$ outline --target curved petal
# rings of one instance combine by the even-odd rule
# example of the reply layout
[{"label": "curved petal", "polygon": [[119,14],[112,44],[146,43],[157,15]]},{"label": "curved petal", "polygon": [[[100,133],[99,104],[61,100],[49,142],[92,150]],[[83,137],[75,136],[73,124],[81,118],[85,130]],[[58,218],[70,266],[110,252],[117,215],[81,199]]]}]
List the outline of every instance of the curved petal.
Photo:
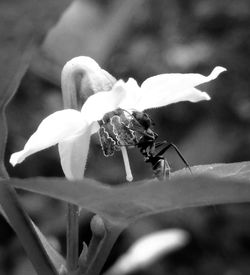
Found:
[{"label": "curved petal", "polygon": [[88,124],[82,119],[81,113],[75,110],[69,109],[65,109],[67,110],[58,111],[50,115],[43,120],[39,126],[37,130],[29,139],[25,145],[23,150],[12,154],[10,159],[10,163],[14,166],[18,163],[20,163],[28,156],[53,145],[64,140],[72,137],[79,134],[79,132],[86,130]]},{"label": "curved petal", "polygon": [[142,237],[135,242],[128,250],[127,252],[118,258],[114,265],[110,268],[106,274],[129,274],[141,268],[145,268],[157,260],[162,256],[170,253],[178,249],[186,244],[188,240],[188,234],[184,231],[180,229],[171,229],[169,230],[163,230],[152,233]]},{"label": "curved petal", "polygon": [[86,131],[85,131],[81,134],[72,138],[62,142],[59,142],[59,147],[58,145],[59,150],[61,165],[64,173],[67,179],[72,180],[78,180],[83,178],[84,173],[88,154],[91,132],[91,127],[87,127]]},{"label": "curved petal", "polygon": [[85,56],[80,56],[74,58],[67,62],[63,68],[61,76],[61,83],[64,102],[64,107],[67,108],[73,106],[77,106],[77,99],[79,104],[81,107],[83,103],[89,96],[101,91],[107,91],[112,89],[112,87],[116,81],[116,79],[106,71],[101,68],[92,58]]},{"label": "curved petal", "polygon": [[123,101],[127,94],[127,92],[124,88],[124,81],[120,80],[116,82],[111,91],[97,93],[89,97],[86,101],[81,110],[81,112],[85,120],[90,124],[95,121],[101,120],[105,114],[118,108],[120,103]]},{"label": "curved petal", "polygon": [[120,85],[124,90],[125,95],[119,104],[118,108],[119,107],[126,110],[131,110],[136,109],[137,103],[140,100],[141,96],[141,89],[138,85],[137,81],[135,79],[131,78],[129,78],[127,82],[124,82]]},{"label": "curved petal", "polygon": [[99,123],[97,122],[93,122],[91,125],[91,135],[98,132],[98,131],[100,127]]},{"label": "curved petal", "polygon": [[222,67],[215,67],[210,75],[206,76],[199,74],[164,74],[151,77],[144,81],[141,87],[141,93],[140,98],[135,107],[140,111],[151,108],[154,108],[163,106],[182,101],[187,101],[196,102],[202,100],[209,100],[210,98],[208,94],[200,91],[194,88],[199,85],[210,81],[218,77],[219,74],[227,70]]}]

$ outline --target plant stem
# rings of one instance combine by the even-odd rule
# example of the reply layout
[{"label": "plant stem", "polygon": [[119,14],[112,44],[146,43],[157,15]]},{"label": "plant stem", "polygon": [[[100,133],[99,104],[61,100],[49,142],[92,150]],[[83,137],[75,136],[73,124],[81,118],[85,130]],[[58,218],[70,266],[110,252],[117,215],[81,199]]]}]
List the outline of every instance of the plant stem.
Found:
[{"label": "plant stem", "polygon": [[[79,246],[79,214],[80,210],[79,206],[69,203],[67,205],[67,229],[66,236],[67,248],[66,246],[67,252],[66,259],[68,271],[70,272],[76,270],[78,266]],[[72,72],[68,71],[68,77],[73,79],[73,83],[70,81],[65,81],[63,74],[62,75],[61,83],[62,89],[63,101],[64,109],[69,109],[67,108],[78,110],[78,98],[75,80],[75,75],[71,75]]]},{"label": "plant stem", "polygon": [[67,206],[68,207],[67,212],[67,257],[66,255],[67,261],[67,267],[69,271],[73,271],[77,269],[78,264],[78,260],[79,232],[79,207],[76,205],[68,203]]},{"label": "plant stem", "polygon": [[1,205],[7,217],[8,221],[12,227],[14,229],[22,244],[37,273],[37,274],[42,275],[44,274],[49,275],[56,275],[58,274],[55,267],[49,258],[38,236],[35,231],[31,221],[19,202],[17,195],[13,188],[9,185],[7,181],[0,180],[0,199]]},{"label": "plant stem", "polygon": [[106,234],[100,244],[99,248],[97,249],[95,254],[93,258],[91,257],[87,271],[83,274],[86,275],[99,275],[109,255],[114,244],[122,231],[123,231],[124,227],[118,224],[115,224],[109,221],[105,220],[104,223],[105,221]]}]

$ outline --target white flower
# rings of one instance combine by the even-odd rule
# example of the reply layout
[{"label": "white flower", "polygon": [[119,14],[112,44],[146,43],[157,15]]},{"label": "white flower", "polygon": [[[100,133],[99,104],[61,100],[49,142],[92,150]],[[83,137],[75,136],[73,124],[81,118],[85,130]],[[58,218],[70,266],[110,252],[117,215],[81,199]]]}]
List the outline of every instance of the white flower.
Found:
[{"label": "white flower", "polygon": [[128,250],[127,252],[119,257],[115,263],[104,275],[113,275],[117,274],[122,275],[129,274],[136,271],[141,268],[145,268],[149,266],[156,261],[161,257],[174,251],[180,248],[186,244],[189,238],[188,234],[184,231],[180,229],[173,229],[169,230],[163,230],[152,233],[142,237],[135,242]]},{"label": "white flower", "polygon": [[73,59],[66,63],[62,72],[62,85],[63,93],[70,95],[76,87],[75,80],[76,73],[82,75],[82,81],[80,86],[82,95],[84,95],[84,90],[94,93],[87,98],[80,111],[69,109],[58,111],[50,115],[43,120],[36,131],[29,139],[22,150],[11,155],[10,162],[13,166],[21,162],[28,156],[58,143],[61,163],[65,176],[69,179],[79,179],[83,178],[89,148],[90,136],[99,130],[99,125],[97,121],[102,119],[105,114],[118,108],[141,111],[146,109],[159,107],[182,101],[196,102],[210,99],[208,94],[200,91],[195,87],[203,83],[213,80],[222,72],[226,70],[224,67],[215,67],[209,76],[204,76],[200,74],[163,74],[154,76],[145,80],[140,88],[135,80],[131,78],[126,82],[119,80],[114,85],[115,79],[100,67],[92,58],[82,56]]}]

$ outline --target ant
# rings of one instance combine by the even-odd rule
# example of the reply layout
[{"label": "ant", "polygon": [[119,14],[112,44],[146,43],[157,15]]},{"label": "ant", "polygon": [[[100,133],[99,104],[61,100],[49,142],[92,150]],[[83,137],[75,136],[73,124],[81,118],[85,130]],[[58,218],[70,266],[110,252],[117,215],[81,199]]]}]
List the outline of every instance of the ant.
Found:
[{"label": "ant", "polygon": [[[160,180],[166,179],[170,174],[170,167],[164,154],[169,148],[173,148],[191,173],[192,173],[189,165],[175,144],[166,141],[160,142],[156,142],[158,134],[151,129],[154,124],[148,115],[144,112],[133,111],[132,114],[126,110],[119,108],[105,115],[102,120],[98,121],[100,126],[99,135],[104,155],[109,156],[113,155],[115,150],[119,150],[119,146],[138,147],[141,153],[144,157],[144,161],[152,165],[153,172],[155,177]],[[156,149],[164,145],[166,145],[157,153]],[[129,119],[125,114],[126,112],[129,116]]]},{"label": "ant", "polygon": [[[162,180],[166,179],[170,174],[170,167],[166,159],[163,155],[169,148],[173,148],[176,152],[187,168],[189,169],[190,173],[192,173],[189,165],[175,144],[164,141],[160,142],[156,142],[157,137],[158,139],[158,134],[151,129],[152,125],[154,125],[148,115],[144,112],[140,112],[134,111],[132,114],[134,121],[132,123],[136,122],[137,126],[139,122],[139,124],[145,129],[141,133],[141,137],[136,145],[140,150],[140,151],[144,157],[144,161],[151,164],[153,171],[154,175],[157,179]],[[158,152],[156,152],[156,149],[164,145],[166,145]],[[137,131],[141,132],[138,128]],[[130,128],[133,129],[133,126]]]}]

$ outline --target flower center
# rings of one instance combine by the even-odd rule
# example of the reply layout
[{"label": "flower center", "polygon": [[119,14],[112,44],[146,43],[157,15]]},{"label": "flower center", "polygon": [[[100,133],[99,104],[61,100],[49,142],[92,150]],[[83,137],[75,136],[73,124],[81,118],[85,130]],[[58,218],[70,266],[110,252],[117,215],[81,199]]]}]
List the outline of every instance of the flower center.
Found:
[{"label": "flower center", "polygon": [[[106,157],[114,155],[114,152],[120,150],[122,151],[125,167],[127,174],[127,178],[130,182],[132,180],[132,176],[130,168],[127,154],[126,147],[133,147],[137,146],[140,150],[144,150],[144,148],[148,147],[148,140],[152,140],[153,143],[157,136],[150,128],[152,121],[146,113],[134,111],[132,114],[125,110],[119,108],[115,110],[104,115],[103,119],[98,122],[100,126],[99,132],[99,137],[103,153]],[[143,146],[145,135],[147,138],[147,142],[146,146]]]},{"label": "flower center", "polygon": [[98,122],[100,126],[99,133],[99,137],[103,152],[106,157],[114,155],[114,152],[120,150],[122,146],[131,146],[135,145],[135,136],[133,132],[129,127],[130,123],[130,118],[127,118],[124,111],[121,109],[116,109],[116,110],[108,113],[104,115],[103,119]]}]

